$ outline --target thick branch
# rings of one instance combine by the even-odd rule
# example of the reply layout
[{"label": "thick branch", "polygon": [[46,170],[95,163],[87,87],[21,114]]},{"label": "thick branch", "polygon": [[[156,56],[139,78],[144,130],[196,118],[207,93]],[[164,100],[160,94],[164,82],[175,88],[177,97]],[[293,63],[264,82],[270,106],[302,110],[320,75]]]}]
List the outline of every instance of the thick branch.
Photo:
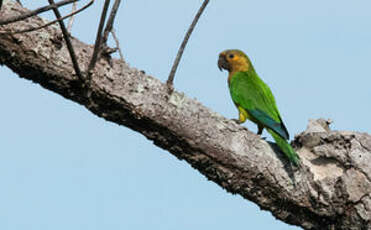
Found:
[{"label": "thick branch", "polygon": [[[354,132],[336,132],[327,130],[325,121],[313,121],[307,130],[296,137],[294,144],[303,161],[303,168],[293,172],[282,155],[273,151],[272,146],[251,132],[205,107],[196,101],[176,92],[171,95],[167,95],[167,86],[156,79],[146,75],[119,60],[112,60],[112,66],[104,59],[100,59],[93,70],[90,88],[91,94],[83,93],[81,83],[73,77],[74,71],[66,46],[59,41],[61,33],[56,27],[49,27],[38,31],[22,34],[0,35],[0,64],[6,65],[21,77],[32,80],[40,85],[82,105],[98,116],[141,133],[157,145],[178,157],[185,160],[208,178],[232,193],[238,194],[258,204],[262,209],[269,210],[276,217],[288,223],[297,225],[307,229],[371,229],[371,135]],[[94,48],[71,37],[81,67],[86,69]],[[0,13],[0,19],[27,12],[17,4],[6,0]],[[0,27],[7,30],[21,29],[42,24],[44,20],[34,17],[25,22],[19,22]]]}]

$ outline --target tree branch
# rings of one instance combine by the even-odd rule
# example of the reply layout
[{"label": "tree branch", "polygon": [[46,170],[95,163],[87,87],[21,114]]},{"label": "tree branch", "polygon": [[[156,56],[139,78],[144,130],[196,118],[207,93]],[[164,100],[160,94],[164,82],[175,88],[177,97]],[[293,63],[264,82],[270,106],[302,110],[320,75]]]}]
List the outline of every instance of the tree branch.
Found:
[{"label": "tree branch", "polygon": [[[72,14],[68,22],[67,30],[70,34],[71,32],[74,20],[74,14]],[[77,2],[74,2],[71,9],[71,13],[75,12],[77,8]]]},{"label": "tree branch", "polygon": [[[62,17],[57,7],[53,8],[52,9],[59,23],[63,36],[63,37],[66,42],[66,43],[75,72],[80,81],[84,82],[85,80],[82,75],[78,62],[75,52],[74,48],[71,42],[70,36],[66,28],[62,19]],[[48,0],[48,1],[50,4],[51,5],[55,5],[54,0]]]},{"label": "tree branch", "polygon": [[123,62],[124,62],[124,58],[121,48],[120,43],[117,37],[114,29],[112,27],[111,32],[111,33],[116,45],[116,50],[117,48],[120,57],[120,61]]},{"label": "tree branch", "polygon": [[100,20],[96,37],[96,39],[93,52],[90,63],[89,63],[87,71],[89,77],[89,81],[90,83],[91,76],[91,72],[95,66],[95,65],[98,60],[99,56],[102,46],[102,34],[105,22],[108,9],[110,2],[110,0],[105,0],[104,6],[102,11]]},{"label": "tree branch", "polygon": [[[53,42],[62,33],[58,28],[50,27],[32,33],[0,35],[0,64],[5,65],[19,75],[82,105],[98,116],[141,133],[160,147],[169,151],[180,159],[185,160],[202,174],[228,191],[241,196],[256,203],[264,210],[268,210],[277,218],[287,223],[301,226],[306,229],[371,229],[371,136],[364,133],[329,131],[324,120],[310,122],[307,130],[296,137],[294,145],[303,161],[303,168],[297,171],[291,171],[284,156],[273,151],[274,147],[253,133],[205,107],[195,100],[175,91],[169,96],[167,92],[167,85],[129,66],[120,60],[112,59],[112,66],[104,59],[99,59],[92,71],[90,88],[91,94],[85,94],[81,87],[77,87],[73,75],[75,70],[69,60],[69,54],[65,44],[60,45]],[[80,66],[88,66],[94,48],[71,37],[77,54]],[[0,13],[0,19],[29,12],[13,2],[6,0]],[[31,25],[38,26],[44,22],[39,17],[32,17],[26,22],[22,21],[0,27],[7,30],[27,28]]]},{"label": "tree branch", "polygon": [[209,2],[209,0],[204,0],[203,4],[201,6],[195,16],[184,38],[178,51],[172,67],[170,73],[168,77],[167,84],[171,92],[173,89],[173,83],[175,75],[176,72],[182,56],[185,48],[192,33],[198,21]]},{"label": "tree branch", "polygon": [[109,33],[113,30],[113,26],[116,15],[121,2],[121,0],[115,0],[115,1],[112,7],[110,15],[107,21],[107,23],[103,33],[102,44],[106,45],[106,41],[107,43]]},{"label": "tree branch", "polygon": [[47,6],[38,8],[38,9],[32,11],[28,11],[24,14],[19,14],[15,16],[12,15],[7,18],[3,19],[0,19],[0,25],[3,25],[26,19],[33,16],[40,14],[40,13],[48,11],[54,8],[58,8],[58,7],[78,1],[79,0],[65,0],[55,4],[51,4]]},{"label": "tree branch", "polygon": [[[42,25],[43,26],[33,27],[24,30],[6,31],[0,31],[0,34],[8,34],[23,33],[30,32],[44,28],[49,26],[59,21],[62,21],[67,18],[72,17],[77,14],[89,7],[93,4],[94,0],[91,0],[89,3],[77,10],[72,12],[69,14],[64,16],[58,20],[58,19],[52,21]],[[72,24],[71,25],[72,27]]]}]

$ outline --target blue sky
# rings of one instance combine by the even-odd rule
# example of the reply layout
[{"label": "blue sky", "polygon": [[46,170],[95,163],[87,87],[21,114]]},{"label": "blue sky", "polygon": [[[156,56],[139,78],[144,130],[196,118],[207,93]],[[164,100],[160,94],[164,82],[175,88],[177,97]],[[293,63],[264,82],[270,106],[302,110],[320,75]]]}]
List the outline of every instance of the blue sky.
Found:
[{"label": "blue sky", "polygon": [[[6,67],[0,67],[0,102],[2,109],[0,124],[0,205],[0,230],[81,229],[224,229],[242,228],[265,229],[299,229],[278,221],[267,212],[260,210],[256,205],[237,196],[229,194],[186,164],[154,145],[138,133],[96,117],[83,107],[72,102],[29,81],[19,78]],[[237,48],[246,52],[251,58],[256,70],[272,89],[283,117],[292,136],[304,130],[309,118],[330,117],[334,122],[333,129],[370,132],[370,96],[371,24],[370,1],[364,0],[295,1],[291,0],[274,1],[264,0],[256,1],[233,0],[229,1],[211,1],[195,31],[187,47],[175,80],[175,88],[200,101],[213,110],[229,118],[235,118],[237,113],[231,101],[226,83],[226,73],[218,71],[216,64],[218,53],[224,49]],[[137,1],[129,0],[123,2],[119,12],[116,27],[125,58],[130,65],[165,81],[181,40],[201,1],[145,0]],[[95,29],[98,22],[102,1],[97,1],[92,7],[77,17],[72,33],[85,42],[92,43],[95,37]],[[40,6],[45,1],[29,1],[29,7]],[[246,123],[249,129],[256,130],[254,125]]]}]

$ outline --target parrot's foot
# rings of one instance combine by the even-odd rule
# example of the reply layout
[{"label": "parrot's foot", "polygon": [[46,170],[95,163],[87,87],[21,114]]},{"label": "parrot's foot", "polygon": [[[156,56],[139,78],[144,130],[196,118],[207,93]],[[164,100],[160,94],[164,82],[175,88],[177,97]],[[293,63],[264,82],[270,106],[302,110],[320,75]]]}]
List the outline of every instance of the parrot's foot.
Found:
[{"label": "parrot's foot", "polygon": [[242,122],[238,119],[230,119],[233,121],[238,124],[242,124],[244,122]]},{"label": "parrot's foot", "polygon": [[257,135],[261,136],[263,132],[264,127],[260,126],[258,126],[258,128]]}]

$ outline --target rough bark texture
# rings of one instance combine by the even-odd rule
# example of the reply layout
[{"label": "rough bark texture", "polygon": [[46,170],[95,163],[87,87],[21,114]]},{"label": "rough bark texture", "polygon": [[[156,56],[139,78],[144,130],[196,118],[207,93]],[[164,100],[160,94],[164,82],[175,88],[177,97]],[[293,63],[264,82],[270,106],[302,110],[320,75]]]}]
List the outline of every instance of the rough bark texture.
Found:
[{"label": "rough bark texture", "polygon": [[[83,90],[74,72],[66,47],[58,27],[53,26],[37,31],[23,34],[9,35],[0,34],[0,64],[5,65],[19,75],[82,105],[98,116],[141,133],[157,145],[187,162],[207,177],[231,193],[238,194],[256,203],[264,210],[268,210],[277,218],[287,223],[301,226],[306,229],[371,229],[371,136],[365,133],[330,131],[326,120],[317,120],[311,121],[306,131],[296,136],[294,145],[303,162],[302,168],[293,170],[281,153],[274,151],[275,147],[248,130],[212,111],[208,108],[178,92],[168,95],[166,85],[158,80],[139,71],[118,60],[100,60],[93,72],[91,86],[88,91]],[[93,47],[72,38],[81,68],[86,70]],[[44,23],[43,19],[36,17],[27,20],[0,27],[0,30],[24,29]],[[0,18],[22,13],[27,10],[8,0],[4,4],[0,14]]]}]

